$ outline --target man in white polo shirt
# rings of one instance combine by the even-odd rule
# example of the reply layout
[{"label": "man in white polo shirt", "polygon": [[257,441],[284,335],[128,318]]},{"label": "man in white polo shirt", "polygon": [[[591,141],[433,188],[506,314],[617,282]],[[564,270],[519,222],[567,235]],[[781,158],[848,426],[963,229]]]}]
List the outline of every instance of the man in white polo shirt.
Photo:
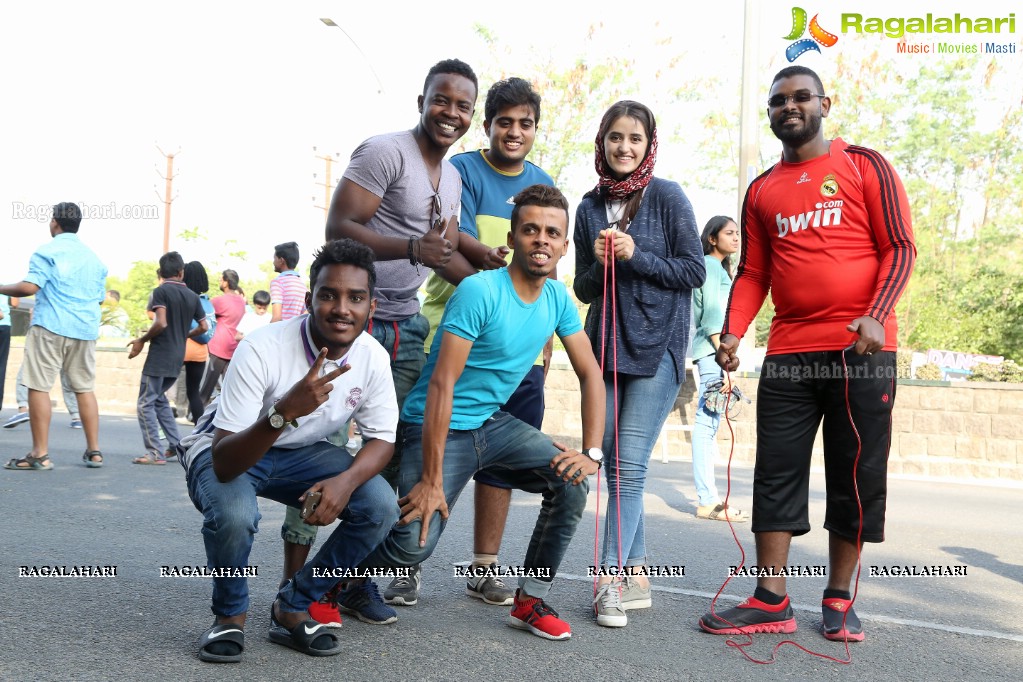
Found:
[{"label": "man in white polo shirt", "polygon": [[[312,291],[305,300],[309,314],[256,330],[241,340],[225,378],[223,392],[207,409],[193,433],[180,444],[190,498],[204,516],[203,533],[209,569],[219,569],[213,579],[213,609],[217,620],[200,641],[199,659],[214,662],[240,661],[244,644],[243,628],[249,603],[245,573],[259,517],[257,495],[299,508],[311,493],[321,493],[320,505],[305,519],[308,524],[325,526],[342,519],[313,559],[282,587],[272,607],[270,639],[313,656],[340,654],[339,638],[326,626],[309,619],[307,608],[337,582],[334,571],[355,569],[398,519],[395,493],[378,474],[392,456],[397,420],[397,407],[387,352],[364,330],[375,306],[373,253],[367,246],[346,239],[326,243],[310,268]],[[362,432],[364,446],[354,457],[325,439],[353,418]]]}]

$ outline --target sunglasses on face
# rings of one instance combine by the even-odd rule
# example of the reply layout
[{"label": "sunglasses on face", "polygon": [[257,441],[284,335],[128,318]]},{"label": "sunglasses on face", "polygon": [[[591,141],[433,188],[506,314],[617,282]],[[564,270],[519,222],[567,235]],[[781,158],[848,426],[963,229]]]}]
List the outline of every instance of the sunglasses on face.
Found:
[{"label": "sunglasses on face", "polygon": [[815,98],[823,98],[827,95],[813,93],[807,90],[802,90],[790,95],[784,95],[780,94],[770,97],[767,102],[769,107],[776,108],[785,106],[790,100],[798,104],[804,104],[809,102]]}]

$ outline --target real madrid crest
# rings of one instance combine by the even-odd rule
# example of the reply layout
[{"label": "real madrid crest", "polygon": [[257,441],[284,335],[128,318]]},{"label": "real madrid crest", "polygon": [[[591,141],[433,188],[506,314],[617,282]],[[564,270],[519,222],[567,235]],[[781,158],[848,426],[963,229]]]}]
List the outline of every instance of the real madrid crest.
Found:
[{"label": "real madrid crest", "polygon": [[839,186],[837,180],[833,174],[830,174],[825,177],[820,189],[821,195],[828,198],[834,197],[839,192]]}]

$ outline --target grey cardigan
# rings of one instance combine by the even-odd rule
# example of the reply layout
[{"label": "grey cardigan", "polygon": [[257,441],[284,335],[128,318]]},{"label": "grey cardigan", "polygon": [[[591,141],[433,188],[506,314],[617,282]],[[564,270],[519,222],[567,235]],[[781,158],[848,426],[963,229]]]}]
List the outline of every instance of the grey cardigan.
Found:
[{"label": "grey cardigan", "polygon": [[[615,262],[617,329],[617,367],[620,374],[653,377],[665,352],[670,353],[675,363],[676,379],[680,384],[684,381],[686,352],[690,331],[690,303],[692,290],[701,286],[706,276],[703,252],[692,206],[678,183],[654,177],[647,187],[637,213],[628,230],[636,245],[631,260]],[[582,302],[591,304],[584,324],[597,360],[601,362],[601,324],[605,301],[604,288],[605,268],[595,259],[594,244],[600,231],[608,227],[604,197],[586,194],[577,209],[574,231],[575,251],[574,293]],[[607,342],[603,366],[606,374],[613,371],[611,303],[608,299],[603,332]]]}]

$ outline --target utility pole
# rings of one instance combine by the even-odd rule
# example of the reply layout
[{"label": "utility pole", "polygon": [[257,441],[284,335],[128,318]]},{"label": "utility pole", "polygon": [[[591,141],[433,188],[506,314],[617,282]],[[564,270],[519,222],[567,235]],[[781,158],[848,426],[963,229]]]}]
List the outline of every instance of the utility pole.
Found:
[{"label": "utility pole", "polygon": [[[337,161],[337,157],[339,157],[339,153],[335,153],[333,157],[328,154],[315,155],[315,158],[325,161],[325,182],[316,182],[315,184],[324,188],[324,202],[322,206],[315,206],[315,196],[313,197],[314,207],[323,209],[325,223],[328,216],[331,198],[331,194],[333,190],[332,179],[332,164]],[[316,152],[317,148],[314,146],[312,151]],[[314,179],[318,176],[315,172],[313,175]]]},{"label": "utility pole", "polygon": [[755,0],[745,0],[741,87],[740,136],[737,219],[741,219],[742,206],[746,190],[758,173],[756,162],[758,158],[758,133],[763,107],[756,102],[756,96],[759,89],[757,63],[758,65],[759,9]]},{"label": "utility pole", "polygon": [[[172,187],[174,175],[173,170],[173,164],[176,153],[180,153],[180,149],[176,152],[171,154],[167,154],[157,145],[158,152],[165,157],[167,163],[165,176],[161,176],[165,181],[165,192],[162,198],[165,207],[165,211],[163,241],[163,249],[161,254],[169,252],[171,204],[176,197],[172,196]],[[157,173],[159,176],[159,169]],[[157,195],[159,198],[159,191]]]},{"label": "utility pole", "polygon": [[[757,65],[759,46],[759,8],[754,0],[745,0],[740,115],[740,142],[736,221],[741,225],[744,200],[747,188],[757,176],[758,141],[759,122],[763,107],[757,105],[756,96],[759,89]],[[754,319],[740,344],[739,353],[741,360],[746,367],[753,370],[753,363],[746,361],[755,344],[756,334],[756,322]]]}]

